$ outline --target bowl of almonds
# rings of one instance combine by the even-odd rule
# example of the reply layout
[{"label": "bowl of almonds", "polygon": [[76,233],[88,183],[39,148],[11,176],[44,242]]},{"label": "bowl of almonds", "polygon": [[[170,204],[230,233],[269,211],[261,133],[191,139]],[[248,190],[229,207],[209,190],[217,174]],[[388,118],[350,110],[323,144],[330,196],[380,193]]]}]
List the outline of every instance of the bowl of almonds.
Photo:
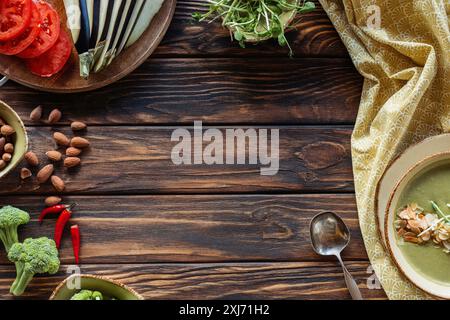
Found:
[{"label": "bowl of almonds", "polygon": [[28,148],[28,138],[24,124],[17,113],[8,105],[2,101],[0,101],[0,179],[13,170],[22,160]]}]

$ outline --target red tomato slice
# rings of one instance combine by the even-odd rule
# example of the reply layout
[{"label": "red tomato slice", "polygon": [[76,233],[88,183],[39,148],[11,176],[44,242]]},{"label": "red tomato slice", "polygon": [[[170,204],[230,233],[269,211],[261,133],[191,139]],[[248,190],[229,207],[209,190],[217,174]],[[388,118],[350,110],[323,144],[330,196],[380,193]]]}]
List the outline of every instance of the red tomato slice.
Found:
[{"label": "red tomato slice", "polygon": [[23,32],[29,25],[31,20],[32,10],[31,0],[0,0],[0,41],[6,41],[14,38]]},{"label": "red tomato slice", "polygon": [[28,28],[21,34],[15,38],[4,42],[0,42],[0,54],[11,55],[15,55],[21,52],[29,46],[35,39],[39,33],[40,29],[39,27],[40,19],[39,11],[38,10],[34,3],[32,3],[32,13],[31,22]]},{"label": "red tomato slice", "polygon": [[59,37],[55,45],[49,50],[43,54],[38,57],[31,59],[27,59],[27,66],[31,72],[42,77],[50,77],[62,70],[71,55],[72,49],[72,42],[69,37],[64,30],[61,30]]},{"label": "red tomato slice", "polygon": [[37,1],[36,4],[41,17],[40,28],[41,29],[39,34],[36,38],[34,42],[18,55],[19,57],[28,59],[29,58],[34,58],[44,53],[51,48],[55,44],[58,39],[60,31],[60,19],[57,12],[47,3],[43,1]]}]

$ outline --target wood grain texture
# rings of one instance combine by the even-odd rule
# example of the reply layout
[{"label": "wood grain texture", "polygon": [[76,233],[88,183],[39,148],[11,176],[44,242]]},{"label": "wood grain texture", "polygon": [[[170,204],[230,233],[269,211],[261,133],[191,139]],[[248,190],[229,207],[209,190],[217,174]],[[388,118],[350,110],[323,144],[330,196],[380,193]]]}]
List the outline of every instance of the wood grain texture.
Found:
[{"label": "wood grain texture", "polygon": [[[334,261],[334,258],[323,258],[314,253],[311,247],[309,237],[309,224],[311,219],[320,212],[333,210],[343,218],[351,230],[352,241],[344,252],[343,259],[362,260],[367,258],[360,232],[355,203],[353,195],[322,194],[324,195],[249,195],[141,196],[96,196],[92,197],[72,196],[63,198],[66,203],[77,203],[72,222],[79,224],[82,236],[81,260],[84,263],[198,262],[247,261],[315,261],[319,265],[320,261]],[[37,222],[38,211],[43,207],[43,197],[8,197],[0,197],[0,205],[12,204],[31,213],[32,221],[20,231],[22,238],[46,235],[53,238],[55,219],[49,218],[40,227]],[[62,244],[62,260],[66,263],[73,263],[73,254],[71,248],[70,235],[67,231]],[[8,262],[1,249],[0,251],[0,263]]]},{"label": "wood grain texture", "polygon": [[[243,50],[238,43],[230,41],[230,33],[222,27],[219,20],[211,24],[205,23],[198,23],[192,20],[192,12],[205,12],[205,0],[179,0],[173,21],[163,42],[155,52],[154,56],[178,56],[182,55],[189,56],[227,56],[232,57],[253,56],[257,57],[266,56],[273,56],[286,57],[289,49],[279,46],[275,40],[261,43],[257,45],[249,45]],[[348,57],[347,51],[340,38],[319,2],[315,0],[316,10],[310,13],[298,16],[294,25],[294,30],[288,32],[287,37],[293,49],[294,57]]]},{"label": "wood grain texture", "polygon": [[12,106],[27,124],[37,124],[29,122],[29,114],[36,105],[40,104],[46,107],[47,113],[56,105],[64,112],[63,122],[67,123],[71,120],[82,120],[90,124],[145,125],[182,123],[192,125],[193,120],[200,120],[212,124],[234,123],[255,124],[332,124],[353,123],[357,113],[362,85],[362,79],[349,61],[338,59],[298,59],[281,58],[273,59],[151,59],[126,78],[111,86],[90,93],[57,95],[37,92],[10,82],[0,90],[0,98]]},{"label": "wood grain texture", "polygon": [[[334,210],[349,224],[352,240],[342,256],[367,299],[386,299],[382,290],[368,290],[367,279],[372,275],[360,232],[354,196],[350,155],[350,134],[358,109],[363,79],[354,68],[338,35],[318,2],[316,10],[301,17],[295,30],[287,34],[295,55],[293,59],[287,58],[287,50],[270,41],[243,49],[230,41],[229,34],[218,24],[192,24],[191,13],[202,9],[203,0],[178,0],[174,19],[164,40],[151,58],[129,76],[103,89],[83,94],[51,94],[38,92],[10,82],[0,90],[0,98],[14,107],[29,127],[31,146],[44,161],[44,153],[55,146],[50,136],[54,130],[71,133],[67,125],[75,119],[90,124],[87,134],[93,145],[82,157],[83,167],[67,172],[58,167],[57,172],[68,184],[64,201],[79,203],[72,222],[80,225],[82,236],[82,272],[104,275],[122,281],[150,299],[350,299],[340,267],[334,259],[317,256],[309,245],[309,222],[314,215],[324,210]],[[195,119],[214,125],[267,125],[271,128],[280,127],[280,173],[274,177],[260,177],[259,166],[174,166],[170,159],[172,125],[191,125]],[[0,185],[0,205],[13,204],[31,212],[33,220],[20,231],[21,237],[53,236],[54,220],[50,219],[39,226],[36,219],[45,195],[54,193],[49,183],[40,187],[33,181],[21,183],[17,173],[20,167]],[[47,299],[58,283],[66,277],[65,269],[73,260],[68,229],[63,240],[61,255],[64,265],[57,276],[37,276],[22,299]],[[28,119],[30,110],[42,103],[47,113],[54,107],[60,108],[64,115],[62,121],[52,128],[43,123],[31,123]],[[16,274],[0,247],[0,299],[13,299],[7,292]]]},{"label": "wood grain texture", "polygon": [[[341,269],[336,263],[323,263],[319,265],[315,264],[303,263],[260,263],[198,264],[138,264],[116,265],[82,265],[82,272],[107,276],[123,282],[139,292],[147,299],[332,299],[351,299],[345,286]],[[372,284],[371,276],[372,272],[367,261],[347,262],[348,269],[354,275],[365,299],[387,299],[382,289],[369,289],[366,284]],[[67,275],[65,273],[66,267],[62,266],[59,274],[54,276],[44,276],[36,277],[31,283],[26,293],[20,299],[48,299],[52,291]],[[13,299],[8,293],[9,287],[15,276],[13,265],[0,265],[0,296],[6,299]]]},{"label": "wood grain texture", "polygon": [[[65,193],[99,194],[106,193],[125,194],[188,193],[221,193],[294,192],[330,191],[349,192],[353,191],[352,171],[350,153],[350,140],[351,128],[316,127],[281,127],[279,133],[279,172],[273,176],[264,176],[260,174],[260,165],[208,165],[204,164],[190,165],[174,165],[171,158],[172,148],[179,142],[171,142],[171,134],[176,127],[101,127],[89,127],[86,137],[91,141],[91,147],[82,154],[82,166],[69,170],[61,168],[61,164],[56,165],[56,175],[60,176],[66,183]],[[4,179],[0,187],[0,194],[51,194],[55,191],[49,183],[38,185],[36,179],[29,179],[23,182],[19,178],[20,165]],[[29,128],[30,146],[41,159],[42,164],[45,164],[45,152],[56,147],[52,138],[53,131],[50,127]],[[69,136],[73,133],[67,128],[55,128]]]}]

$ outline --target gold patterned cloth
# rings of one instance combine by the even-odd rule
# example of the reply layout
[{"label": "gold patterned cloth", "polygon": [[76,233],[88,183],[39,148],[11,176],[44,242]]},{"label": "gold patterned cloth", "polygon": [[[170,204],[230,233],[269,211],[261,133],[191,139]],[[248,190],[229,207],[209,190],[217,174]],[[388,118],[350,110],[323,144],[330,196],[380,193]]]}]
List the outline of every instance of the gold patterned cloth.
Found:
[{"label": "gold patterned cloth", "polygon": [[430,136],[450,131],[450,33],[449,28],[450,0],[319,0],[338,32],[349,52],[354,64],[364,79],[363,91],[355,127],[352,137],[352,156],[355,185],[360,225],[367,251],[373,267],[387,294],[390,299],[424,299],[429,297],[401,276],[384,249],[378,234],[374,204],[376,186],[390,162],[410,145]]}]

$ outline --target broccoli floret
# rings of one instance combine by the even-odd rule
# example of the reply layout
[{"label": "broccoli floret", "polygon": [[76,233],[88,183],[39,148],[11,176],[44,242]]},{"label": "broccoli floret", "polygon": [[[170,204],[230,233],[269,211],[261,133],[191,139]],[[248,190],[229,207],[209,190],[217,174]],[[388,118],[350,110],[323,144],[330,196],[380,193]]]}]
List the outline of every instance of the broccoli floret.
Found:
[{"label": "broccoli floret", "polygon": [[6,250],[8,252],[11,246],[15,243],[19,242],[18,237],[17,230],[19,225],[25,224],[29,222],[30,218],[29,214],[26,212],[17,208],[10,206],[6,206],[0,209],[0,239],[3,243]]},{"label": "broccoli floret", "polygon": [[81,291],[71,297],[71,300],[103,300],[103,296],[101,292],[97,291],[85,290],[81,290]]},{"label": "broccoli floret", "polygon": [[46,237],[36,238],[37,239],[29,238],[22,243],[16,243],[12,245],[8,253],[8,259],[16,264],[16,278],[10,289],[10,293],[16,296],[21,295],[25,290],[35,274],[45,273],[54,274],[59,270],[60,262],[58,256],[58,251],[54,241]]}]

